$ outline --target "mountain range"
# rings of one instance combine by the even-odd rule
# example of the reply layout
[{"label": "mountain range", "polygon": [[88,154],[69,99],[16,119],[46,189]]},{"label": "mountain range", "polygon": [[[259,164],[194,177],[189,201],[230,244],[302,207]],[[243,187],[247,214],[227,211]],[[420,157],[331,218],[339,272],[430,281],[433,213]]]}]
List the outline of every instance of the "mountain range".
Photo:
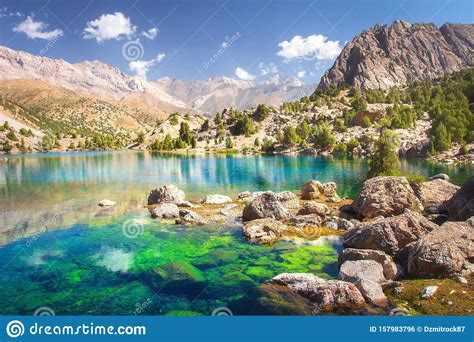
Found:
[{"label": "mountain range", "polygon": [[[57,60],[35,55],[20,51],[16,51],[6,47],[0,47],[0,79],[6,80],[19,79],[40,80],[53,86],[73,91],[81,95],[89,96],[93,95],[99,99],[119,103],[131,108],[141,107],[149,112],[152,107],[163,114],[175,111],[189,111],[204,114],[212,114],[226,107],[232,106],[242,109],[254,107],[261,103],[272,105],[279,105],[283,102],[295,100],[310,94],[314,91],[315,85],[306,85],[297,79],[288,77],[278,74],[274,75],[266,81],[258,83],[225,77],[216,77],[201,81],[194,81],[178,80],[165,77],[153,82],[127,75],[117,68],[99,61],[86,61],[74,64],[69,63],[63,60]],[[158,118],[160,113],[154,113]]]}]

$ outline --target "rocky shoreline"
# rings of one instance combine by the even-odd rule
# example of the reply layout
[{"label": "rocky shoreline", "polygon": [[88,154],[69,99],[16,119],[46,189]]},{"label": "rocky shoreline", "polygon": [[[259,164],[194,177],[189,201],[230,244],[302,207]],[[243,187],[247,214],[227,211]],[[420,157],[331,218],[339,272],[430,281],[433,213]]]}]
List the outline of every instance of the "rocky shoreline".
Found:
[{"label": "rocky shoreline", "polygon": [[[448,175],[440,174],[421,184],[410,184],[405,177],[376,177],[365,181],[354,201],[339,198],[336,183],[321,183],[311,179],[304,184],[299,195],[289,191],[276,193],[271,191],[243,192],[235,199],[219,194],[208,195],[199,202],[187,201],[184,192],[173,185],[166,185],[151,191],[147,201],[151,216],[156,219],[167,220],[181,226],[196,226],[213,223],[242,227],[242,234],[250,243],[271,244],[282,238],[297,237],[306,240],[314,240],[324,235],[342,235],[344,249],[339,256],[339,276],[335,279],[324,279],[311,273],[283,273],[268,280],[257,290],[263,295],[291,297],[291,301],[303,302],[311,314],[348,313],[407,313],[411,310],[397,308],[395,304],[397,296],[403,296],[403,289],[419,279],[451,279],[462,286],[471,286],[471,274],[474,269],[474,175],[460,188],[450,183]],[[428,286],[419,295],[424,300],[435,298],[436,288]]]}]

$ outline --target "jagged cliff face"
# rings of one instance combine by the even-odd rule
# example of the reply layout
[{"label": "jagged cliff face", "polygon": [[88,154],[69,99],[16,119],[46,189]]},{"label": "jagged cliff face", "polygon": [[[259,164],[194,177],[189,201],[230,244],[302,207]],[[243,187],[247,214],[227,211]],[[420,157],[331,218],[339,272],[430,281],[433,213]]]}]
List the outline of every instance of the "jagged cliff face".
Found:
[{"label": "jagged cliff face", "polygon": [[388,89],[393,86],[398,86],[414,80],[436,78],[450,72],[456,71],[473,63],[474,49],[474,24],[453,24],[447,23],[439,28],[432,24],[411,24],[399,20],[390,25],[377,25],[359,35],[346,45],[332,67],[326,71],[319,84],[318,88],[327,88],[333,85],[347,84],[359,88],[374,88]]}]

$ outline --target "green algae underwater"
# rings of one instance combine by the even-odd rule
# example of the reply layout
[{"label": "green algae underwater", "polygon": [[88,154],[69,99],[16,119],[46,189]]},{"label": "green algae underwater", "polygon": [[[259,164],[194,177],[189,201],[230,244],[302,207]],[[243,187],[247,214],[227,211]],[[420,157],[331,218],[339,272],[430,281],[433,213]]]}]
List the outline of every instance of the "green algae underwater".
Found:
[{"label": "green algae underwater", "polygon": [[[315,243],[302,244],[291,240],[280,241],[272,246],[262,246],[245,242],[238,226],[205,226],[185,228],[170,224],[165,224],[144,216],[144,213],[134,213],[105,226],[90,227],[78,225],[62,230],[44,233],[34,238],[19,240],[1,250],[2,260],[11,260],[0,276],[3,314],[31,315],[40,307],[49,307],[58,315],[210,315],[216,308],[229,306],[231,302],[247,297],[255,287],[281,272],[312,272],[327,278],[334,277],[337,271],[337,257],[340,246],[339,239],[322,239]],[[134,237],[123,235],[123,227],[132,224],[141,232]]]},{"label": "green algae underwater", "polygon": [[[367,169],[366,160],[301,156],[172,156],[141,152],[95,152],[18,156],[0,159],[0,261],[0,314],[5,315],[31,315],[40,310],[51,310],[57,315],[210,315],[221,307],[230,308],[234,314],[308,314],[296,305],[284,302],[292,296],[275,292],[261,300],[258,286],[281,272],[310,272],[330,279],[337,275],[337,256],[341,249],[340,237],[322,237],[312,242],[286,238],[269,247],[248,243],[243,239],[240,224],[210,225],[187,228],[151,219],[145,207],[147,192],[163,184],[175,184],[186,192],[187,199],[196,200],[208,194],[217,193],[233,196],[244,190],[298,190],[307,179],[337,182],[340,195],[351,197],[355,195]],[[417,160],[403,162],[403,171],[427,176],[441,172],[448,173],[455,184],[461,184],[472,173],[468,167],[441,166]],[[118,202],[114,208],[100,209],[96,204],[105,197]]]}]

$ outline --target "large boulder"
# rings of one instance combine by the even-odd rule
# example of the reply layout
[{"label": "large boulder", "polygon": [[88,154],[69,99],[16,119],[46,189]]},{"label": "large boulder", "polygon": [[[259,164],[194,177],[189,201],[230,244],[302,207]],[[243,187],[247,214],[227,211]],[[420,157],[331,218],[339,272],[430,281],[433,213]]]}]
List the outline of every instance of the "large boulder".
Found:
[{"label": "large boulder", "polygon": [[474,215],[474,176],[472,176],[450,199],[441,206],[441,211],[447,212],[451,220],[458,221],[464,221]]},{"label": "large boulder", "polygon": [[362,217],[367,218],[373,218],[379,216],[393,216],[402,214],[405,209],[409,209],[419,211],[423,209],[421,204],[416,196],[414,191],[405,177],[393,177],[395,176],[385,177],[382,176],[369,179],[364,182],[362,187],[352,205],[353,210]]},{"label": "large boulder", "polygon": [[250,204],[246,205],[243,211],[243,221],[249,221],[264,218],[273,218],[279,220],[288,218],[288,214],[287,210],[281,203],[278,199],[277,195],[271,191],[266,191],[260,195],[255,198]]},{"label": "large boulder", "polygon": [[339,265],[343,265],[346,261],[367,260],[372,260],[377,262],[382,266],[383,270],[383,274],[386,279],[392,279],[396,277],[397,273],[397,266],[393,260],[392,257],[383,252],[378,250],[366,249],[345,248],[339,256]]},{"label": "large boulder", "polygon": [[166,185],[159,188],[160,189],[155,189],[151,191],[148,197],[148,205],[158,204],[163,203],[176,203],[185,201],[185,193],[174,185]]},{"label": "large boulder", "polygon": [[373,260],[357,260],[353,261],[346,261],[341,265],[339,274],[338,279],[354,283],[362,279],[367,280],[373,281],[377,283],[383,282],[387,279],[384,278],[383,268],[381,264]]},{"label": "large boulder", "polygon": [[406,268],[409,275],[417,277],[431,278],[436,277],[438,278],[445,277],[471,269],[472,265],[470,263],[474,258],[474,227],[471,222],[446,222],[446,223],[414,242],[407,245],[401,253],[405,256]]},{"label": "large boulder", "polygon": [[247,222],[243,227],[243,234],[245,238],[251,242],[266,244],[274,242],[282,236],[284,232],[288,231],[288,227],[280,222],[272,218],[264,218],[262,219],[258,219]]},{"label": "large boulder", "polygon": [[326,280],[313,274],[301,273],[285,273],[275,276],[269,283],[286,286],[304,298],[306,298],[313,304],[313,314],[322,313],[343,311],[344,312],[352,311],[363,308],[366,304],[362,295],[356,286],[351,283],[339,280]]},{"label": "large boulder", "polygon": [[175,218],[179,217],[179,211],[180,213],[178,206],[172,203],[163,203],[158,206],[151,211],[151,216],[154,218],[163,218],[167,219],[171,218]]},{"label": "large boulder", "polygon": [[337,193],[337,187],[336,183],[332,182],[326,183],[323,184],[317,181],[313,180],[308,180],[303,186],[301,192],[301,198],[304,200],[312,200],[323,199],[334,202],[337,202],[341,200]]},{"label": "large boulder", "polygon": [[431,205],[440,205],[452,197],[459,189],[459,187],[448,182],[448,181],[441,179],[437,178],[426,182],[422,183],[419,190],[420,199],[425,207]]},{"label": "large boulder", "polygon": [[300,205],[299,198],[297,195],[290,191],[284,191],[276,194],[277,198],[286,209],[295,209],[299,208]]},{"label": "large boulder", "polygon": [[370,222],[362,223],[358,225],[344,235],[344,247],[364,249],[371,249],[380,250],[390,255],[395,255],[401,248],[425,235],[429,232],[437,228],[438,226],[419,214],[407,209],[404,213],[398,216],[386,218],[381,218]]}]

